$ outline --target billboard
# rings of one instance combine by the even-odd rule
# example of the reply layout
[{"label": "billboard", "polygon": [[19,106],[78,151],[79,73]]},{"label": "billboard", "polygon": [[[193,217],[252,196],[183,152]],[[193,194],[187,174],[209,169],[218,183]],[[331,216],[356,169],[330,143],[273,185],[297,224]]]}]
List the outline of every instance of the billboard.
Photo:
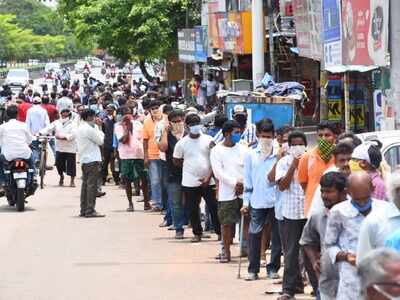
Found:
[{"label": "billboard", "polygon": [[208,43],[207,32],[206,27],[201,26],[197,26],[196,28],[195,26],[195,60],[198,62],[205,62],[207,61],[208,53]]},{"label": "billboard", "polygon": [[389,13],[389,1],[385,0],[342,0],[342,7],[343,41],[342,45],[343,57],[343,65],[386,66],[388,61],[388,35]]},{"label": "billboard", "polygon": [[329,67],[343,64],[342,63],[342,49],[341,26],[341,9],[340,0],[323,0],[322,6],[323,20],[323,45],[324,59],[325,67]]},{"label": "billboard", "polygon": [[300,56],[306,57],[320,61],[322,58],[322,45],[321,41],[322,25],[322,12],[321,14],[322,4],[320,0],[293,0],[293,10],[296,27],[297,46],[300,52]]},{"label": "billboard", "polygon": [[183,29],[178,31],[178,43],[179,61],[185,63],[191,63],[196,62],[195,51],[195,38],[196,36],[195,29]]},{"label": "billboard", "polygon": [[251,12],[231,12],[229,13],[214,13],[209,15],[209,21],[208,34],[210,46],[213,48],[217,48],[225,52],[237,54],[249,54],[252,52],[251,37]]}]

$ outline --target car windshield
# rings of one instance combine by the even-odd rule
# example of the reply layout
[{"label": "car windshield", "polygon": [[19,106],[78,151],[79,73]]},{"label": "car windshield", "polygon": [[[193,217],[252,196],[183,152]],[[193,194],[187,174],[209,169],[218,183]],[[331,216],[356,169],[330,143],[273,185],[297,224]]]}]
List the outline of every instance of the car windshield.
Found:
[{"label": "car windshield", "polygon": [[26,77],[28,74],[29,73],[25,70],[10,70],[8,74],[8,76],[19,77]]}]

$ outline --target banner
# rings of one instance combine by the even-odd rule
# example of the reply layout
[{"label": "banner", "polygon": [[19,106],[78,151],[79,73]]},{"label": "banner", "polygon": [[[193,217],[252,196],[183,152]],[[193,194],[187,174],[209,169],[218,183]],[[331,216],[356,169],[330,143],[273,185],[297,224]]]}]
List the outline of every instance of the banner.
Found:
[{"label": "banner", "polygon": [[340,0],[323,0],[322,6],[323,12],[323,34],[324,56],[324,66],[327,67],[342,65],[342,49],[341,26],[341,11]]},{"label": "banner", "polygon": [[178,32],[178,43],[179,61],[185,63],[191,63],[196,62],[195,53],[195,29],[183,29],[179,31]]},{"label": "banner", "polygon": [[195,60],[198,62],[207,62],[208,44],[207,31],[205,27],[201,26],[197,26],[196,28],[195,26]]},{"label": "banner", "polygon": [[343,65],[350,65],[377,66],[386,66],[388,54],[388,35],[389,13],[389,0],[342,0],[343,48]]},{"label": "banner", "polygon": [[212,48],[217,48],[225,52],[237,54],[250,54],[252,50],[251,39],[251,12],[232,12],[230,13],[214,13],[209,15],[209,20],[208,33],[209,43]]},{"label": "banner", "polygon": [[297,46],[300,52],[300,56],[306,57],[320,61],[322,57],[322,46],[321,40],[322,26],[321,9],[322,9],[320,0],[293,0],[293,10],[296,27]]}]

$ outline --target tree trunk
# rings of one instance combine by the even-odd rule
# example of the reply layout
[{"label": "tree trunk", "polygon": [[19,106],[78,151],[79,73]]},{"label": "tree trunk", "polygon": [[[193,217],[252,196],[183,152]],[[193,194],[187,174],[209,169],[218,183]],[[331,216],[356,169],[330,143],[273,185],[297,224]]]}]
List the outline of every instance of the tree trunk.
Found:
[{"label": "tree trunk", "polygon": [[153,81],[154,77],[151,76],[148,72],[146,68],[145,61],[146,60],[141,59],[139,62],[139,66],[141,70],[143,75],[149,82]]}]

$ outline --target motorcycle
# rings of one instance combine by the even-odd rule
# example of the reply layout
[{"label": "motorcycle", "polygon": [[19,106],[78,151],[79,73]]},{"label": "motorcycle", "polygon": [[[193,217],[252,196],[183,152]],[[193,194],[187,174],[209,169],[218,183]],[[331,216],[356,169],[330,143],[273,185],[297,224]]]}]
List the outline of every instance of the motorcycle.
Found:
[{"label": "motorcycle", "polygon": [[34,169],[29,168],[29,161],[22,159],[16,159],[9,162],[5,162],[4,165],[5,185],[4,189],[7,200],[10,206],[16,206],[17,211],[21,212],[25,210],[25,199],[30,196],[34,194],[37,188],[37,184],[34,178]]}]

